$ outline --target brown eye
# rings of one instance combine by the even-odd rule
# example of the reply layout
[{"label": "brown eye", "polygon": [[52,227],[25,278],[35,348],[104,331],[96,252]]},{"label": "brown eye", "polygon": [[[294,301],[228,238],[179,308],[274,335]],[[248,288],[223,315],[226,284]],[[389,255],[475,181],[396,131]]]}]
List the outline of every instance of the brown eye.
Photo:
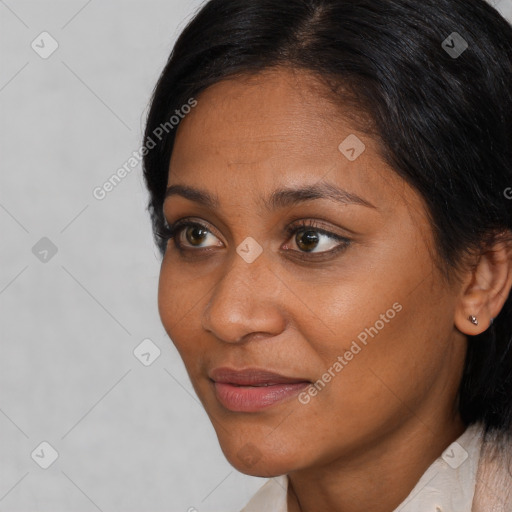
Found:
[{"label": "brown eye", "polygon": [[312,251],[316,246],[319,242],[320,238],[317,233],[313,230],[301,230],[296,233],[295,241],[298,247],[302,250],[308,252]]},{"label": "brown eye", "polygon": [[167,229],[167,237],[169,241],[173,240],[176,248],[185,250],[206,249],[223,246],[223,243],[205,226],[197,222],[193,222],[185,220],[180,220]]},{"label": "brown eye", "polygon": [[209,232],[209,231],[200,226],[196,225],[191,225],[184,231],[186,240],[193,246],[200,245],[204,240]]},{"label": "brown eye", "polygon": [[337,248],[347,246],[350,242],[350,240],[335,234],[313,226],[306,225],[288,227],[288,235],[292,237],[291,242],[287,245],[287,249],[294,245],[298,246],[298,250],[292,249],[294,252],[315,254],[330,253],[335,252]]},{"label": "brown eye", "polygon": [[316,220],[311,220],[305,221],[303,220],[298,223],[294,223],[284,228],[288,235],[288,241],[283,247],[290,257],[296,258],[302,261],[311,263],[329,260],[345,250],[351,245],[352,240],[341,235],[332,232],[324,227],[326,225],[321,222]]}]

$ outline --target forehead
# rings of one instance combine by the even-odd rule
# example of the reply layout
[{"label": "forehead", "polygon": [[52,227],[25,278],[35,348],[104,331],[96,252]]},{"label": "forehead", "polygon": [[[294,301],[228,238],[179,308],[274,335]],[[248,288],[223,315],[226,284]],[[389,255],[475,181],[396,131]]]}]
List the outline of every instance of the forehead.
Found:
[{"label": "forehead", "polygon": [[[272,69],[256,75],[228,79],[215,84],[204,91],[197,98],[198,104],[181,122],[177,132],[169,169],[168,185],[178,183],[207,188],[220,197],[227,192],[248,195],[257,190],[317,183],[325,179],[357,194],[364,191],[369,202],[375,204],[383,193],[382,187],[396,186],[397,177],[379,155],[377,141],[358,130],[343,114],[343,106],[335,105],[325,86],[309,73],[286,69]],[[349,160],[340,149],[346,139],[360,141],[364,150],[356,160]]]},{"label": "forehead", "polygon": [[[200,94],[197,107],[180,124],[175,145],[187,144],[203,150],[214,150],[218,146],[246,156],[252,151],[259,152],[264,145],[264,152],[292,151],[306,157],[316,154],[319,148],[325,150],[327,143],[333,143],[335,151],[344,134],[348,134],[355,130],[341,117],[342,107],[328,98],[326,87],[309,72],[285,68],[274,68],[255,75],[227,79],[211,86]],[[332,141],[323,140],[329,129],[334,136]],[[191,133],[202,136],[198,139],[188,137]]]}]

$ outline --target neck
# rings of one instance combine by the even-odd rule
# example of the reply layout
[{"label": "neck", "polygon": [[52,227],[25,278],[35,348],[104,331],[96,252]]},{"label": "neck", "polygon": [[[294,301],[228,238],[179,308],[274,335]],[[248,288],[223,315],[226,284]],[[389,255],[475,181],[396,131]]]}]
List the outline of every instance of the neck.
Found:
[{"label": "neck", "polygon": [[391,430],[363,450],[348,456],[344,456],[327,465],[311,467],[289,473],[288,504],[288,512],[316,512],[320,510],[329,510],[333,512],[389,512],[396,509],[407,497],[423,474],[448,446],[462,434],[466,428],[458,415],[447,419],[433,428],[422,423],[416,415],[396,428]]}]

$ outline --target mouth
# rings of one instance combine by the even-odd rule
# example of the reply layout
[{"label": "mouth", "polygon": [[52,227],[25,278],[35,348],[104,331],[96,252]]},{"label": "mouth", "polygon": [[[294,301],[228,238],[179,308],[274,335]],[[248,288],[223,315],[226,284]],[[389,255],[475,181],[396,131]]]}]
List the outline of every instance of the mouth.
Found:
[{"label": "mouth", "polygon": [[225,408],[234,412],[256,412],[268,408],[294,396],[311,384],[311,381],[305,379],[285,376],[262,369],[254,368],[239,370],[224,367],[216,368],[209,373],[210,380],[214,388],[217,399]]}]

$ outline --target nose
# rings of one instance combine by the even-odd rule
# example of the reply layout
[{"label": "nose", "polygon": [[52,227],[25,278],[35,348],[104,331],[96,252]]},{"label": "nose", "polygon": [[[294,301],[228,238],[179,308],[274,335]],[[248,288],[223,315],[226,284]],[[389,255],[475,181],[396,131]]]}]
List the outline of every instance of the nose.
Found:
[{"label": "nose", "polygon": [[253,337],[256,333],[271,337],[280,334],[285,328],[287,323],[284,305],[285,301],[283,283],[276,273],[268,265],[264,253],[251,263],[247,262],[235,252],[226,265],[228,266],[212,290],[210,299],[205,307],[202,317],[202,327],[224,342],[231,343],[238,343]]}]

